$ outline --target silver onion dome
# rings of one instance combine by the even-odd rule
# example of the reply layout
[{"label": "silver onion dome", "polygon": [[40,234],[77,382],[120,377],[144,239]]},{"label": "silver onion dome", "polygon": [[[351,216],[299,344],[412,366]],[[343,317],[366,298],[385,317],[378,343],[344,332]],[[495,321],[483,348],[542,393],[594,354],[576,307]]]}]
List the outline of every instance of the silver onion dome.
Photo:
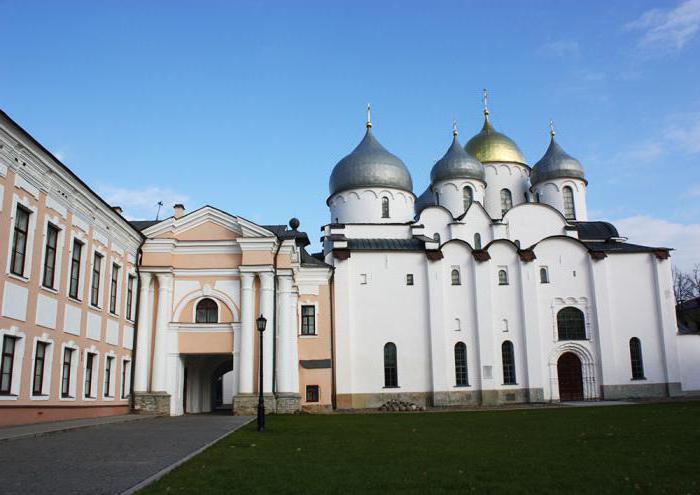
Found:
[{"label": "silver onion dome", "polygon": [[433,192],[431,186],[428,186],[424,192],[416,199],[414,207],[417,215],[424,209],[430,206],[433,206],[437,204],[434,193]]},{"label": "silver onion dome", "polygon": [[431,171],[431,183],[435,184],[440,181],[454,179],[476,179],[481,181],[485,181],[485,172],[483,164],[473,156],[466,152],[459,143],[456,130],[453,133],[453,140],[451,145],[443,157],[436,162]]},{"label": "silver onion dome", "polygon": [[403,161],[385,149],[374,137],[371,130],[371,124],[368,124],[365,136],[355,149],[337,163],[332,172],[329,182],[329,189],[331,195],[347,190],[368,187],[383,187],[397,189],[412,192],[412,178]]},{"label": "silver onion dome", "polygon": [[565,152],[555,139],[552,131],[550,144],[543,157],[533,166],[530,176],[531,184],[534,185],[549,180],[559,178],[576,178],[586,181],[583,167],[579,161]]}]

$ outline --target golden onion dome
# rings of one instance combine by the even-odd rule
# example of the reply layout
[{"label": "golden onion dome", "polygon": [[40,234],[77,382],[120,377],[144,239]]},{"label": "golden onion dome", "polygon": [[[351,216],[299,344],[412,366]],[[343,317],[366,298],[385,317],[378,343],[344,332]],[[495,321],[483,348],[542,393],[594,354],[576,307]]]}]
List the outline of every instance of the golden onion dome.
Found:
[{"label": "golden onion dome", "polygon": [[506,135],[496,131],[489,121],[488,111],[484,111],[485,120],[481,131],[470,139],[465,146],[466,152],[475,157],[482,163],[493,162],[513,162],[526,165],[525,157],[515,142]]}]

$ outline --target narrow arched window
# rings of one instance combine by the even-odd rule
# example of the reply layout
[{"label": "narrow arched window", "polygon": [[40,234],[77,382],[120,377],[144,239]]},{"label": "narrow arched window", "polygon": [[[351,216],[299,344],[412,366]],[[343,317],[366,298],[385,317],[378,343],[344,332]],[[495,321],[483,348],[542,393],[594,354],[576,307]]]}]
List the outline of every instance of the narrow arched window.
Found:
[{"label": "narrow arched window", "polygon": [[382,218],[388,218],[390,217],[389,204],[389,198],[383,196],[382,201]]},{"label": "narrow arched window", "polygon": [[570,186],[565,186],[563,189],[563,195],[564,215],[567,220],[575,220],[576,216],[573,191]]},{"label": "narrow arched window", "polygon": [[514,351],[513,344],[509,341],[504,341],[502,345],[502,355],[503,377],[503,383],[507,385],[517,384],[516,377]]},{"label": "narrow arched window", "polygon": [[212,299],[206,298],[201,300],[197,304],[196,308],[196,312],[195,323],[218,323],[218,306]]},{"label": "narrow arched window", "polygon": [[505,188],[500,191],[501,204],[502,216],[513,207],[512,199],[512,195],[510,190]]},{"label": "narrow arched window", "polygon": [[397,362],[397,352],[396,345],[390,342],[384,345],[384,373],[385,387],[390,388],[398,387]]},{"label": "narrow arched window", "polygon": [[459,285],[461,284],[460,277],[460,273],[458,269],[452,269],[451,274],[451,284],[454,285]]},{"label": "narrow arched window", "polygon": [[536,194],[536,201],[537,203],[541,203],[541,196],[539,192],[537,193]]},{"label": "narrow arched window", "polygon": [[439,233],[434,233],[433,238],[434,241],[438,243],[440,243],[441,238]]},{"label": "narrow arched window", "polygon": [[473,191],[471,187],[466,185],[463,189],[463,199],[464,211],[468,210],[471,205],[473,201]]},{"label": "narrow arched window", "polygon": [[632,373],[632,379],[638,380],[645,379],[644,372],[641,343],[640,339],[636,337],[632,337],[629,342],[630,352],[630,357]]},{"label": "narrow arched window", "polygon": [[456,386],[468,386],[467,352],[466,345],[462,342],[458,342],[454,347],[455,370],[456,380]]},{"label": "narrow arched window", "polygon": [[508,278],[507,271],[504,269],[500,269],[498,272],[498,281],[499,285],[508,285]]},{"label": "narrow arched window", "polygon": [[479,250],[482,249],[481,238],[480,234],[479,233],[475,233],[474,236],[474,248]]},{"label": "narrow arched window", "polygon": [[573,307],[566,307],[557,312],[557,322],[558,336],[559,340],[586,340],[585,321],[584,314],[580,309]]},{"label": "narrow arched window", "polygon": [[546,267],[541,267],[540,270],[540,282],[543,284],[548,284],[549,282],[548,272]]}]

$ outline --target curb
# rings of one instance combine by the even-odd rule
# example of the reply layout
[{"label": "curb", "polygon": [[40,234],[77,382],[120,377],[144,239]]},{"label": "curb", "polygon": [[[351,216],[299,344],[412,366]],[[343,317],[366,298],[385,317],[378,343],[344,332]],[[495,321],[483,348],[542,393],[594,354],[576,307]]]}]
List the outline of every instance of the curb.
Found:
[{"label": "curb", "polygon": [[193,458],[224,438],[252,422],[256,418],[251,416],[248,420],[229,431],[212,440],[203,446],[187,455],[181,459],[171,464],[126,490],[121,492],[120,495],[131,495],[146,487],[160,479],[175,469]]},{"label": "curb", "polygon": [[64,432],[74,430],[98,427],[108,425],[119,424],[127,422],[137,421],[155,418],[155,416],[146,416],[132,415],[135,417],[126,417],[120,420],[89,424],[67,425],[53,429],[49,429],[42,431],[24,433],[8,437],[2,437],[0,433],[0,443],[29,438],[35,438]]}]

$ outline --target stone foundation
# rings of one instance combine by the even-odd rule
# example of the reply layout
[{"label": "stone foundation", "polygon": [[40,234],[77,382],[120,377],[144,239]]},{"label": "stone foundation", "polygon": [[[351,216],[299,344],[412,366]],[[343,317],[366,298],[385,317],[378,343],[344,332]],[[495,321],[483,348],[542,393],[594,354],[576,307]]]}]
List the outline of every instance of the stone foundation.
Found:
[{"label": "stone foundation", "polygon": [[520,388],[496,390],[476,390],[467,388],[462,390],[455,390],[432,392],[411,392],[403,393],[399,392],[370,394],[337,394],[337,409],[374,409],[391,400],[414,403],[419,406],[428,407],[475,406],[490,406],[505,405],[513,403],[544,403],[544,391],[540,388],[526,389]]},{"label": "stone foundation", "polygon": [[290,394],[278,393],[276,399],[276,414],[294,414],[300,410],[300,394]]},{"label": "stone foundation", "polygon": [[602,398],[606,400],[624,399],[676,397],[683,396],[684,394],[679,383],[646,383],[640,381],[636,383],[620,385],[602,385]]},{"label": "stone foundation", "polygon": [[395,400],[414,403],[423,407],[429,407],[432,402],[433,392],[386,392],[388,393],[364,394],[338,394],[336,398],[337,409],[375,409],[391,400]]},{"label": "stone foundation", "polygon": [[[243,394],[234,396],[232,406],[234,415],[257,415],[257,410],[259,398],[257,394]],[[268,394],[263,396],[266,413],[274,413],[276,410],[276,398],[272,395]]]},{"label": "stone foundation", "polygon": [[481,404],[481,390],[475,390],[463,389],[465,390],[460,390],[437,392],[432,393],[432,407],[465,406],[463,405],[476,406]]},{"label": "stone foundation", "polygon": [[134,412],[138,414],[165,415],[170,415],[170,403],[171,395],[165,392],[136,392],[134,395]]}]

